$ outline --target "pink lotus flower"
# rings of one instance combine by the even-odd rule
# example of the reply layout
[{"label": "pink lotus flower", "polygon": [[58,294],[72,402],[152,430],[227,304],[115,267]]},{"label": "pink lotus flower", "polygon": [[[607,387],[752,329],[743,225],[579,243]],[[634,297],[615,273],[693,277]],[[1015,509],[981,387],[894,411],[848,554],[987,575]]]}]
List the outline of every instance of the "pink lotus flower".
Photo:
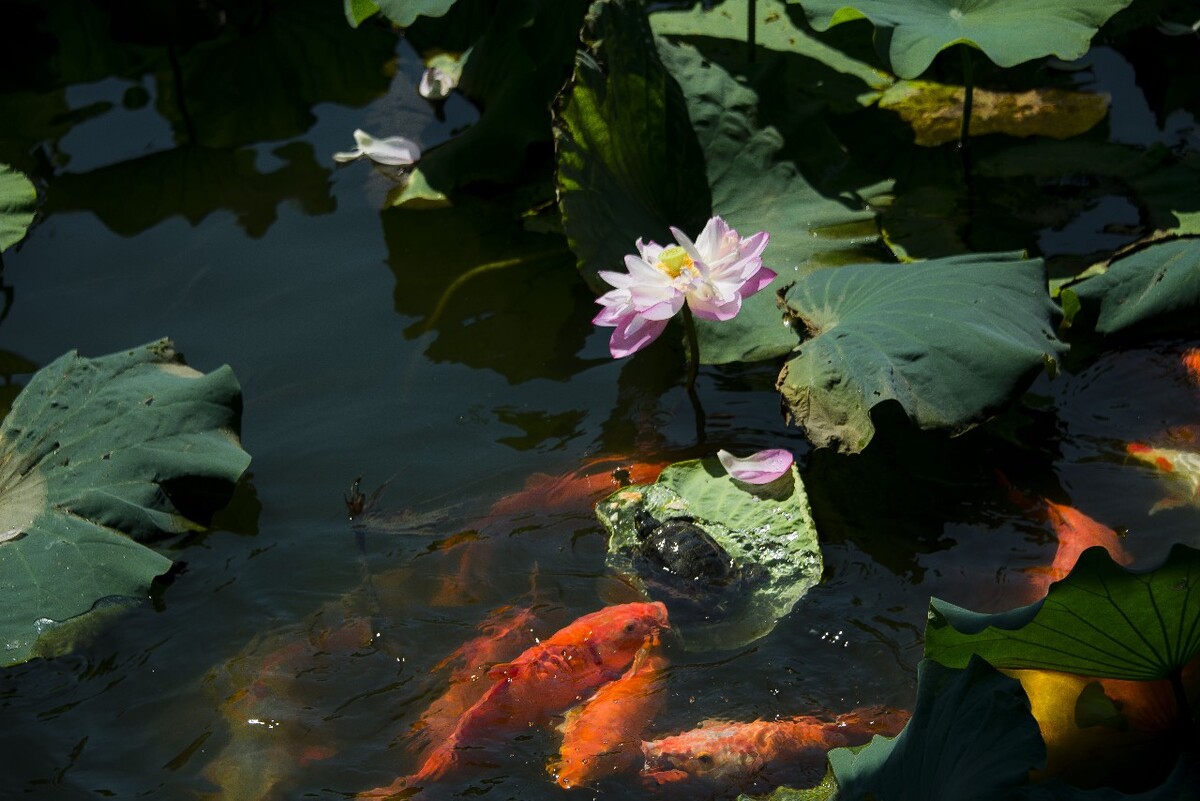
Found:
[{"label": "pink lotus flower", "polygon": [[675,227],[670,229],[678,244],[665,248],[653,242],[636,241],[639,254],[624,257],[628,273],[599,271],[600,277],[615,288],[596,300],[603,308],[593,320],[596,325],[615,327],[610,340],[610,351],[615,359],[627,356],[647,346],[662,333],[668,320],[680,311],[685,304],[698,317],[717,321],[731,319],[739,313],[743,299],[759,291],[777,275],[763,266],[761,256],[770,236],[764,231],[743,239],[718,216],[711,218],[695,242]]},{"label": "pink lotus flower", "polygon": [[726,450],[719,450],[717,455],[722,465],[733,478],[750,484],[766,484],[779,478],[790,469],[793,463],[793,456],[789,451],[782,449],[767,449],[739,459]]}]

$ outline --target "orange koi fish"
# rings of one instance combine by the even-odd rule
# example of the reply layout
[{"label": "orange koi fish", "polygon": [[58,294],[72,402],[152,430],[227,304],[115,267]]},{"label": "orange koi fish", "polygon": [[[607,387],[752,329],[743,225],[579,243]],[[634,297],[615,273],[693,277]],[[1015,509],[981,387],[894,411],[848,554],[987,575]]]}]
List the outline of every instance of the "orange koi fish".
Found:
[{"label": "orange koi fish", "polygon": [[539,623],[531,610],[527,608],[501,607],[478,626],[481,634],[461,646],[432,669],[435,673],[454,665],[449,677],[449,688],[432,703],[413,726],[412,732],[433,747],[446,740],[465,711],[474,705],[490,686],[486,673],[495,665],[513,658],[535,642],[533,632]]},{"label": "orange koi fish", "polygon": [[[624,456],[606,456],[587,461],[579,467],[558,477],[537,472],[527,479],[524,489],[495,502],[484,517],[469,524],[470,529],[484,530],[496,519],[528,514],[557,514],[589,511],[594,504],[627,484],[653,482],[669,462],[640,462]],[[494,546],[491,536],[476,536],[463,547],[456,572],[445,579],[431,600],[432,606],[456,606],[473,600],[468,588],[486,585],[490,567],[488,556]]]},{"label": "orange koi fish", "polygon": [[489,516],[507,516],[535,511],[540,512],[587,511],[595,503],[624,486],[631,484],[653,482],[669,462],[638,462],[629,457],[607,456],[590,460],[574,470],[558,477],[540,473],[534,474],[527,479],[523,490],[499,500],[490,509]]},{"label": "orange koi fish", "polygon": [[1200,387],[1200,348],[1192,348],[1185,351],[1181,358],[1182,363],[1193,383]]},{"label": "orange koi fish", "polygon": [[1162,510],[1187,505],[1200,506],[1200,452],[1157,447],[1135,442],[1127,445],[1126,450],[1130,455],[1159,469],[1172,486],[1171,494],[1151,507],[1150,511],[1151,515]]},{"label": "orange koi fish", "polygon": [[767,721],[737,722],[705,721],[699,728],[661,739],[641,743],[646,762],[641,776],[657,785],[676,787],[694,797],[697,790],[732,794],[739,791],[785,785],[796,787],[817,785],[826,773],[826,754],[832,748],[865,744],[876,734],[894,736],[903,728],[909,717],[909,712],[885,707],[872,707],[854,710],[830,720],[809,716]]},{"label": "orange koi fish", "polygon": [[632,769],[642,756],[641,745],[643,732],[658,713],[664,700],[662,686],[667,660],[648,644],[639,651],[628,671],[616,681],[601,686],[589,700],[567,712],[565,720],[558,728],[563,737],[558,758],[546,767],[562,788],[584,787],[602,779]]},{"label": "orange koi fish", "polygon": [[376,798],[394,796],[401,787],[412,788],[442,778],[463,763],[463,749],[533,726],[546,725],[552,717],[574,705],[604,683],[615,680],[625,672],[640,649],[657,638],[659,631],[669,627],[666,608],[661,602],[614,605],[583,616],[544,641],[523,651],[515,660],[494,666],[487,674],[492,683],[479,700],[462,714],[451,734],[434,748],[417,772],[409,778],[360,796]]},{"label": "orange koi fish", "polygon": [[1082,552],[1091,546],[1103,546],[1115,562],[1128,566],[1134,561],[1122,546],[1119,537],[1115,531],[1073,507],[1043,499],[1044,511],[1057,536],[1058,544],[1054,559],[1050,565],[1030,568],[1023,571],[1030,577],[1030,602],[1044,598],[1051,583],[1061,580],[1072,570]]}]

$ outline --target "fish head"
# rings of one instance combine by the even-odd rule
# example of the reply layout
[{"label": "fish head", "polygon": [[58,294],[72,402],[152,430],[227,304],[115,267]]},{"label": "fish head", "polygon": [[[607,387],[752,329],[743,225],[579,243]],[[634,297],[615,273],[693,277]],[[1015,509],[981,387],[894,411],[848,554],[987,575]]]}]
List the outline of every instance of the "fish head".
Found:
[{"label": "fish head", "polygon": [[644,645],[656,643],[660,631],[670,627],[667,610],[662,602],[636,602],[606,607],[598,612],[592,632],[592,640],[610,650],[621,653],[628,653],[631,659]]},{"label": "fish head", "polygon": [[763,769],[762,744],[750,729],[707,724],[696,729],[654,741],[643,741],[642,746],[645,763],[642,772],[643,778],[660,785],[669,785],[684,782],[706,784],[740,783],[755,777]]}]

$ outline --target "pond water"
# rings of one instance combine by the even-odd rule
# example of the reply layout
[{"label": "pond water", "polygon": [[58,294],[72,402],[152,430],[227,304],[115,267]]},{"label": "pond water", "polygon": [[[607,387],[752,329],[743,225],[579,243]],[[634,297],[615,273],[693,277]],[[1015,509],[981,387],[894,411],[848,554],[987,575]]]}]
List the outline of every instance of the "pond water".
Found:
[{"label": "pond water", "polygon": [[[826,575],[768,637],[734,651],[694,653],[670,646],[667,704],[654,730],[677,732],[708,718],[747,720],[883,704],[911,708],[929,596],[984,610],[1010,607],[1021,568],[1049,562],[1055,546],[1047,526],[1024,515],[995,477],[997,470],[1027,493],[1071,504],[1119,530],[1138,565],[1154,565],[1173,541],[1196,543],[1194,507],[1148,514],[1164,490],[1153,472],[1126,459],[1124,443],[1200,420],[1197,392],[1178,367],[1185,340],[1144,341],[1036,381],[1021,405],[984,428],[954,439],[895,426],[861,457],[814,450],[780,416],[774,364],[702,368],[697,388],[706,416],[702,443],[683,381],[682,349],[668,338],[629,360],[609,359],[606,330],[593,329],[594,303],[561,239],[517,230],[483,203],[455,211],[380,211],[391,183],[364,162],[336,168],[330,154],[351,148],[351,131],[407,135],[430,147],[473,118],[466,101],[452,100],[443,119],[415,93],[422,65],[406,42],[377,29],[360,53],[375,87],[264,106],[242,87],[231,102],[248,104],[238,125],[289,112],[300,121],[190,152],[157,110],[164,81],[116,72],[59,88],[73,126],[22,143],[50,176],[50,202],[24,244],[4,256],[3,282],[14,290],[1,347],[40,366],[71,349],[93,357],[169,336],[194,368],[233,367],[244,389],[243,445],[254,458],[249,473],[211,531],[158,545],[184,567],[148,603],[69,656],[0,670],[1,754],[7,798],[201,798],[226,781],[225,798],[346,798],[416,768],[402,736],[443,688],[432,669],[499,606],[532,604],[545,633],[621,595],[605,571],[605,535],[587,507],[489,512],[536,474],[565,475],[602,456],[601,475],[616,465],[783,447],[796,453],[822,540]],[[551,738],[530,731],[488,770],[445,788],[446,797],[549,799],[563,795],[545,773]],[[282,660],[284,702],[230,715],[230,701],[272,659]],[[364,525],[351,526],[343,499],[359,476],[365,492],[384,486]],[[351,648],[320,639],[361,614],[370,617],[374,637]],[[636,781],[615,781],[584,797],[649,798]],[[194,103],[192,125],[214,137],[227,118],[206,129],[206,102]],[[515,264],[452,282],[471,268],[513,255]],[[293,657],[287,646],[315,638],[328,645]],[[267,91],[288,79],[266,77]]]}]

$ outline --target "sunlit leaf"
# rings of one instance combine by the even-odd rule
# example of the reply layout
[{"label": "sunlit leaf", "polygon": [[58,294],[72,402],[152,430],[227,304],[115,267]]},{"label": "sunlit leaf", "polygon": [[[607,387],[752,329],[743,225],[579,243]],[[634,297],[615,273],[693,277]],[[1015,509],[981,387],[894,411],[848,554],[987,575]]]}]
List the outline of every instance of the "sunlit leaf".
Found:
[{"label": "sunlit leaf", "polygon": [[623,256],[635,251],[635,240],[672,242],[668,227],[673,225],[698,234],[711,213],[710,194],[703,173],[703,159],[678,86],[662,66],[641,6],[625,2],[596,2],[589,11],[584,35],[589,51],[578,54],[573,81],[560,98],[555,115],[558,196],[564,228],[585,279],[597,293],[609,288],[596,274],[601,270],[623,270]]},{"label": "sunlit leaf", "polygon": [[[1022,92],[1000,92],[976,88],[973,94],[970,136],[998,133],[1019,137],[1038,136],[1065,139],[1085,133],[1106,117],[1109,103],[1108,95],[1053,89],[1035,89]],[[913,127],[918,145],[933,146],[957,140],[960,136],[964,88],[925,81],[901,81],[884,91],[879,100],[879,107],[894,111]]]},{"label": "sunlit leaf", "polygon": [[865,17],[875,25],[877,46],[888,59],[895,73],[903,78],[915,78],[927,69],[938,52],[960,42],[977,47],[1002,68],[1050,55],[1069,61],[1083,56],[1098,28],[1110,17],[1133,0],[920,0],[900,3],[893,0],[802,0],[801,4],[814,28],[822,32],[830,26]]},{"label": "sunlit leaf", "polygon": [[1085,309],[1095,310],[1097,314],[1095,329],[1102,334],[1112,334],[1145,322],[1171,314],[1183,313],[1200,307],[1200,237],[1184,237],[1154,244],[1137,250],[1110,263],[1105,271],[1061,290],[1065,305],[1077,302]]},{"label": "sunlit leaf", "polygon": [[355,27],[378,10],[392,22],[401,27],[411,26],[419,16],[439,17],[445,15],[457,0],[344,0],[345,12],[348,20]]},{"label": "sunlit leaf", "polygon": [[1052,585],[1045,600],[993,616],[975,613],[934,598],[931,603],[925,650],[927,656],[949,666],[963,666],[975,653],[998,667],[1055,670],[1106,678],[1152,680],[1168,677],[1200,653],[1200,551],[1176,543],[1163,565],[1151,571],[1133,571],[1115,564],[1103,547],[1086,549],[1067,578]]},{"label": "sunlit leaf", "polygon": [[[761,565],[766,575],[742,588],[743,602],[732,605],[727,615],[715,615],[716,620],[686,623],[673,617],[673,626],[682,636],[685,649],[700,650],[736,648],[764,636],[822,576],[822,557],[805,489],[795,466],[777,480],[758,486],[734,480],[715,458],[676,463],[665,468],[655,484],[625,487],[597,505],[596,514],[609,533],[609,553],[612,566],[638,583],[631,558],[639,543],[636,513],[641,509],[660,522],[673,517],[690,516],[702,521],[703,527],[739,565]],[[662,598],[670,610],[673,600]]]},{"label": "sunlit leaf", "polygon": [[0,164],[0,252],[7,249],[21,240],[32,222],[36,208],[36,192],[31,182],[22,174],[5,165]]},{"label": "sunlit leaf", "polygon": [[905,730],[892,740],[877,736],[863,750],[835,749],[828,753],[842,801],[918,799],[925,801],[956,801],[967,797],[979,801],[1009,801],[1015,790],[1028,782],[1029,771],[1042,765],[1046,752],[1020,683],[1003,675],[980,658],[972,658],[964,670],[950,669],[928,659],[919,663],[916,707]]},{"label": "sunlit leaf", "polygon": [[781,373],[778,385],[793,421],[803,426],[815,445],[837,444],[842,451],[860,452],[875,434],[870,410],[887,400],[896,400],[919,427],[962,431],[979,422],[1018,393],[1044,365],[1065,348],[1054,335],[1052,322],[1056,309],[1046,293],[1044,271],[1040,260],[1027,260],[1011,254],[975,254],[901,265],[854,265],[803,276],[786,293],[784,302],[811,334]]},{"label": "sunlit leaf", "polygon": [[240,387],[228,366],[205,375],[185,366],[168,341],[164,341],[91,360],[69,352],[35,374],[0,427],[0,582],[6,596],[0,620],[3,664],[14,664],[36,656],[54,655],[40,640],[113,597],[145,598],[152,579],[169,569],[171,561],[136,541],[195,529],[227,501],[236,480],[250,463],[237,438],[241,409]]}]

